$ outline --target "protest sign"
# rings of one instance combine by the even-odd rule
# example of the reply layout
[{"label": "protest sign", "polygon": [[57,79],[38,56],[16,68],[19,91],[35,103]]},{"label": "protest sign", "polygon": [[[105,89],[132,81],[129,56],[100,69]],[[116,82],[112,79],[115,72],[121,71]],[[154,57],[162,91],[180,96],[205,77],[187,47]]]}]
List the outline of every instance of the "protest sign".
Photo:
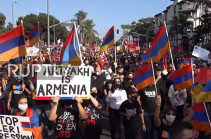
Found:
[{"label": "protest sign", "polygon": [[89,66],[72,66],[52,65],[42,65],[41,71],[37,73],[37,88],[36,92],[38,101],[39,100],[46,100],[51,99],[55,96],[59,96],[63,99],[72,99],[77,96],[78,97],[90,97],[90,93],[91,75],[91,67]]},{"label": "protest sign", "polygon": [[193,51],[192,55],[197,57],[203,60],[206,60],[207,62],[208,58],[208,54],[211,53],[207,50],[197,46],[195,46]]},{"label": "protest sign", "polygon": [[0,115],[0,139],[33,139],[29,117],[16,116],[4,115]]},{"label": "protest sign", "polygon": [[27,47],[27,56],[37,56],[39,51],[39,48],[31,47]]}]

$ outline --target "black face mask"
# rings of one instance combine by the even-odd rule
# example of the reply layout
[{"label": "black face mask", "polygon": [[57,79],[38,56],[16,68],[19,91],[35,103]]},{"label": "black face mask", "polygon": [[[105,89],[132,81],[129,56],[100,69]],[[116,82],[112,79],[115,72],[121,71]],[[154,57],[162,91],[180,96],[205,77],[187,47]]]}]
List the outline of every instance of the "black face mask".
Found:
[{"label": "black face mask", "polygon": [[67,106],[69,106],[75,104],[77,102],[74,100],[63,100],[62,103]]},{"label": "black face mask", "polygon": [[132,101],[135,101],[133,102],[137,101],[137,96],[133,96],[131,97]]},{"label": "black face mask", "polygon": [[97,97],[97,93],[91,93],[92,97],[95,98]]},{"label": "black face mask", "polygon": [[120,88],[121,84],[115,84],[115,88]]},{"label": "black face mask", "polygon": [[134,79],[132,78],[128,78],[129,81],[132,81]]}]

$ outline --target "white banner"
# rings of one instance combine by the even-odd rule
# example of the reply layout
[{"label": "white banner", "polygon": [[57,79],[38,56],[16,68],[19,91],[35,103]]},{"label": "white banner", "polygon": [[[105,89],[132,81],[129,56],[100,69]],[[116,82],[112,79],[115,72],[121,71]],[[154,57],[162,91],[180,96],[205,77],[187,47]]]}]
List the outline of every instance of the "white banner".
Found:
[{"label": "white banner", "polygon": [[65,99],[72,99],[77,96],[78,97],[90,97],[91,74],[91,67],[89,66],[71,66],[51,65],[42,65],[41,71],[37,73],[37,88],[36,92],[37,96],[37,99],[40,99],[45,100],[45,98],[50,97],[59,96]]},{"label": "white banner", "polygon": [[208,58],[208,54],[211,53],[207,50],[197,46],[195,46],[193,51],[192,55],[197,57],[203,60],[206,60],[207,62]]},{"label": "white banner", "polygon": [[29,117],[16,116],[4,115],[0,115],[0,139],[33,139],[31,128]]},{"label": "white banner", "polygon": [[27,49],[27,56],[37,56],[39,51],[39,48],[31,47],[26,47]]}]

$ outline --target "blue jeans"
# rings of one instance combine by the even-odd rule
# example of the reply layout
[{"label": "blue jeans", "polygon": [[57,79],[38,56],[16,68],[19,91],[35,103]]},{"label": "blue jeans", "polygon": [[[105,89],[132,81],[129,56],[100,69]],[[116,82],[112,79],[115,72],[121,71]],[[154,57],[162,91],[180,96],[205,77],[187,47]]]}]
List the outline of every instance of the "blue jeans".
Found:
[{"label": "blue jeans", "polygon": [[154,114],[149,114],[145,112],[144,115],[145,124],[146,128],[146,132],[144,132],[144,139],[158,139],[158,134],[157,129],[154,122]]}]

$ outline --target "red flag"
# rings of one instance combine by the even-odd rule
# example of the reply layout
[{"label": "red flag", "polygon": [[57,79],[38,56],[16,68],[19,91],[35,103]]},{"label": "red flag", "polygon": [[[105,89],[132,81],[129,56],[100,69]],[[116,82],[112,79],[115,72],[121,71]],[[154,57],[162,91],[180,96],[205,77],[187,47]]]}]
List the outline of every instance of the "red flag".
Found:
[{"label": "red flag", "polygon": [[210,79],[211,81],[211,69],[209,69],[205,67],[201,68],[201,69],[196,78],[195,77],[195,82],[198,82],[203,84],[207,84]]}]

